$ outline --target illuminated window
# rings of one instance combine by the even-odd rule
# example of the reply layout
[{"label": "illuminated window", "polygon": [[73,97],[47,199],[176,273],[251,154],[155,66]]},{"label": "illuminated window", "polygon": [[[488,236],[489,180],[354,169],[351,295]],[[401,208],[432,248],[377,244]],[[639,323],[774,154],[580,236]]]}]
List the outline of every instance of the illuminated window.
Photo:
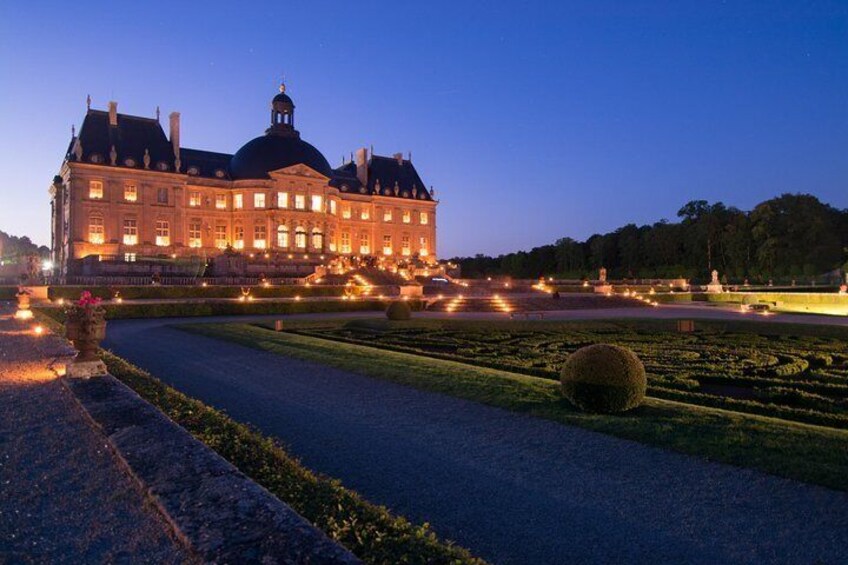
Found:
[{"label": "illuminated window", "polygon": [[363,207],[360,212],[360,216],[361,220],[369,220],[370,218],[370,209],[367,207]]},{"label": "illuminated window", "polygon": [[365,232],[360,233],[360,239],[359,254],[370,254],[369,235]]},{"label": "illuminated window", "polygon": [[198,219],[189,223],[188,232],[188,239],[189,247],[194,248],[198,248],[202,247],[201,227],[201,223]]},{"label": "illuminated window", "polygon": [[288,208],[288,192],[277,192],[277,208]]},{"label": "illuminated window", "polygon": [[156,233],[155,244],[158,246],[170,246],[170,229],[169,222],[165,220],[157,220],[155,229]]},{"label": "illuminated window", "polygon": [[257,249],[265,249],[267,246],[267,227],[263,224],[257,224],[254,226],[253,247]]},{"label": "illuminated window", "polygon": [[429,252],[428,247],[428,238],[425,236],[421,236],[419,240],[419,252],[420,256],[428,256]]},{"label": "illuminated window", "polygon": [[320,195],[311,195],[311,210],[315,212],[323,212],[323,197]]},{"label": "illuminated window", "polygon": [[402,255],[407,256],[411,255],[410,248],[410,239],[408,235],[403,235],[401,242],[401,249]]},{"label": "illuminated window", "polygon": [[243,194],[239,193],[235,193],[233,196],[233,208],[236,209],[242,209],[243,207]]},{"label": "illuminated window", "polygon": [[136,202],[138,198],[137,186],[134,184],[125,184],[124,189],[124,200],[128,202]]},{"label": "illuminated window", "polygon": [[244,249],[244,230],[243,226],[239,225],[235,225],[233,229],[233,249]]},{"label": "illuminated window", "polygon": [[103,185],[102,181],[89,181],[89,199],[103,199]]},{"label": "illuminated window", "polygon": [[122,240],[124,245],[136,245],[138,242],[137,219],[125,219],[123,222],[123,235]]},{"label": "illuminated window", "polygon": [[307,237],[305,228],[298,226],[295,231],[295,243],[296,247],[301,249],[305,249],[307,244]]},{"label": "illuminated window", "polygon": [[189,193],[189,207],[197,207],[201,206],[201,192],[194,191]]},{"label": "illuminated window", "polygon": [[393,251],[392,244],[392,235],[383,235],[383,255],[392,255]]},{"label": "illuminated window", "polygon": [[328,246],[328,250],[331,252],[335,252],[336,250],[335,235],[333,231],[329,231]]},{"label": "illuminated window", "polygon": [[227,208],[227,199],[226,194],[216,194],[215,207],[220,210]]},{"label": "illuminated window", "polygon": [[277,246],[281,248],[289,248],[289,231],[286,225],[281,224],[277,228]]},{"label": "illuminated window", "polygon": [[162,187],[157,190],[157,203],[162,204],[168,204],[168,190],[166,187]]},{"label": "illuminated window", "polygon": [[403,211],[402,218],[403,223],[407,224],[411,223],[411,212],[407,210]]},{"label": "illuminated window", "polygon": [[342,218],[345,219],[350,219],[351,217],[351,207],[348,205],[344,205],[342,208]]},{"label": "illuminated window", "polygon": [[336,215],[337,213],[337,202],[334,200],[330,200],[329,203],[329,210],[331,215]]},{"label": "illuminated window", "polygon": [[388,208],[385,208],[383,214],[383,221],[386,222],[392,222],[392,210]]},{"label": "illuminated window", "polygon": [[136,262],[136,257],[137,259],[136,253],[125,253],[124,256],[124,261],[127,262]]},{"label": "illuminated window", "polygon": [[88,242],[94,244],[103,244],[105,240],[104,227],[104,221],[101,215],[92,215],[89,220],[89,231]]},{"label": "illuminated window", "polygon": [[215,228],[215,246],[220,249],[226,248],[228,243],[227,236],[227,228],[225,224],[217,224]]},{"label": "illuminated window", "polygon": [[254,208],[259,209],[265,208],[266,197],[265,193],[254,193]]},{"label": "illuminated window", "polygon": [[312,248],[318,250],[323,249],[323,245],[324,237],[322,231],[318,228],[313,228],[312,233]]},{"label": "illuminated window", "polygon": [[419,220],[421,225],[427,225],[429,222],[429,217],[427,212],[420,212],[419,216]]},{"label": "illuminated window", "polygon": [[351,253],[351,238],[349,232],[341,232],[341,240],[340,245],[342,253]]},{"label": "illuminated window", "polygon": [[295,209],[302,210],[306,209],[306,196],[302,194],[296,194],[295,197]]}]

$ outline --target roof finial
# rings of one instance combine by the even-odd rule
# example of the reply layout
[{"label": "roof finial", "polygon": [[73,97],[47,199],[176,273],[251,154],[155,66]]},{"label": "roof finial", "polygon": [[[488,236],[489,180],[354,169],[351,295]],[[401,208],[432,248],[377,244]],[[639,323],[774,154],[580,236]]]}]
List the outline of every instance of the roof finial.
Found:
[{"label": "roof finial", "polygon": [[283,74],[281,77],[281,80],[279,88],[280,93],[285,93],[286,86],[285,85],[285,77]]},{"label": "roof finial", "polygon": [[156,117],[157,123],[160,119],[160,108],[157,104],[156,109]]},{"label": "roof finial", "polygon": [[90,110],[91,106],[91,99],[90,94],[88,95],[87,96],[86,102],[87,106],[87,110]]},{"label": "roof finial", "polygon": [[72,138],[75,138],[76,136],[75,130],[75,126],[76,125],[72,124]]}]

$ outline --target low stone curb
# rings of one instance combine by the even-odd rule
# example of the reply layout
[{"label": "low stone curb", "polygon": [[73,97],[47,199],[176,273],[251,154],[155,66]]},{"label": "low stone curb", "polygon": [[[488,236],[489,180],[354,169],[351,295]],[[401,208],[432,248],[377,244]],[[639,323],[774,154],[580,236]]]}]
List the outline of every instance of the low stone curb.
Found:
[{"label": "low stone curb", "polygon": [[89,379],[63,378],[64,383],[96,426],[102,430],[121,461],[169,522],[182,542],[206,562],[231,563],[269,563],[340,564],[361,563],[358,559],[212,450],[203,444],[111,375]]}]

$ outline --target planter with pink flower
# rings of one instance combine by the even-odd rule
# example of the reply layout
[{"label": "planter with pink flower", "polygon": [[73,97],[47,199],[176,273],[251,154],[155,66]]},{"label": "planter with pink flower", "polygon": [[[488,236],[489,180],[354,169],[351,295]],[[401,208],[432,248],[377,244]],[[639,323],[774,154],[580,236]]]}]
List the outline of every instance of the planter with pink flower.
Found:
[{"label": "planter with pink flower", "polygon": [[73,303],[66,311],[66,320],[65,324],[66,336],[73,344],[78,353],[74,359],[66,368],[66,375],[72,377],[80,377],[85,378],[107,374],[105,365],[97,355],[97,350],[101,341],[105,338],[106,323],[105,318],[105,312],[100,303],[100,299],[95,297],[88,291],[83,291],[79,300]]}]

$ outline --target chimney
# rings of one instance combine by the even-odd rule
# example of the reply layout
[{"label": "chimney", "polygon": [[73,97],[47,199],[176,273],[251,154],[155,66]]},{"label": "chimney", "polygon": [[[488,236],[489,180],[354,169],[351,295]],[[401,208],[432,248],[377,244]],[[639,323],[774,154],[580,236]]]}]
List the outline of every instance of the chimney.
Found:
[{"label": "chimney", "polygon": [[396,153],[392,155],[397,161],[399,166],[403,166],[403,156],[401,152]]},{"label": "chimney", "polygon": [[109,126],[117,126],[117,102],[113,101],[109,101]]},{"label": "chimney", "polygon": [[356,151],[355,162],[356,160],[356,172],[358,180],[362,183],[363,186],[367,186],[368,180],[368,150],[365,148],[361,148]]},{"label": "chimney", "polygon": [[169,136],[173,149],[175,157],[179,157],[180,143],[180,112],[171,112],[169,115],[169,124],[170,128],[169,132]]}]

